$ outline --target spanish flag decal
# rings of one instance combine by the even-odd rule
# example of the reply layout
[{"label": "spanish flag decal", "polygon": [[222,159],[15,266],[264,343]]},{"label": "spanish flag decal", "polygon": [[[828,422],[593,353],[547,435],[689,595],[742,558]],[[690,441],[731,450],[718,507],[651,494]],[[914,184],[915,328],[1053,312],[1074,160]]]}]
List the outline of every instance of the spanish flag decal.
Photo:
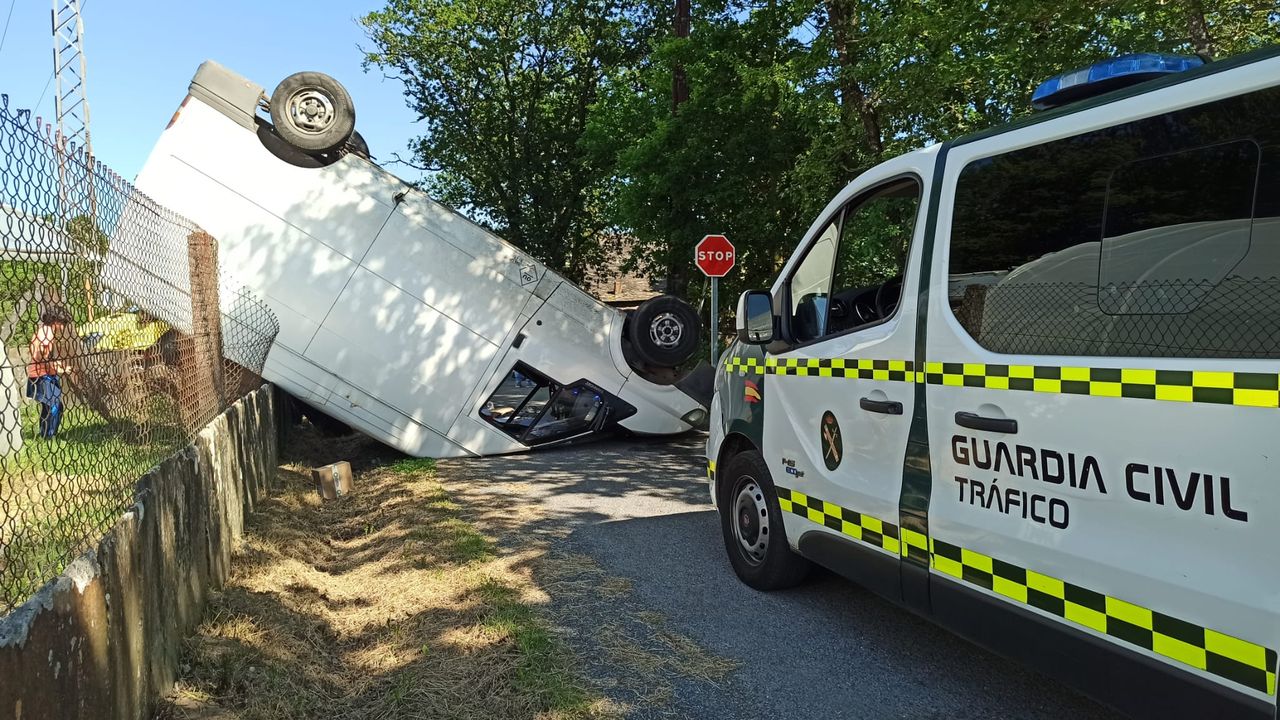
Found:
[{"label": "spanish flag decal", "polygon": [[754,382],[750,380],[745,380],[744,398],[745,402],[753,404],[761,402],[762,398],[758,385]]}]

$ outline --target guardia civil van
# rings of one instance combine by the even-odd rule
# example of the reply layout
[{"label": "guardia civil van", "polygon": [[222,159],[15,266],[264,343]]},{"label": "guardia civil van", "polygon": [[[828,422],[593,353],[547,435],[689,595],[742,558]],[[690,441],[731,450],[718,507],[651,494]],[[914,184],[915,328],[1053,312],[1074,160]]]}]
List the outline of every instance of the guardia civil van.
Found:
[{"label": "guardia civil van", "polygon": [[1280,646],[1280,435],[1280,48],[1218,62],[1162,55],[1126,56],[1061,76],[1041,86],[1033,100],[1045,110],[1025,120],[890,159],[851,181],[813,223],[769,291],[747,291],[738,302],[738,338],[718,368],[708,447],[710,486],[732,567],[747,585],[768,590],[798,583],[812,562],[826,566],[978,643],[1056,676],[1126,713],[1143,717],[1275,718],[1277,651]]},{"label": "guardia civil van", "polygon": [[[438,457],[508,453],[578,439],[619,428],[641,434],[675,434],[704,424],[710,387],[700,394],[697,374],[674,373],[698,348],[699,320],[691,307],[674,297],[660,295],[627,315],[600,302],[534,258],[377,165],[355,127],[355,104],[337,79],[306,71],[283,79],[268,98],[262,87],[211,60],[198,68],[185,99],[156,144],[136,182],[153,199],[195,221],[217,240],[221,264],[272,307],[282,326],[262,373],[297,399],[409,454]],[[134,297],[145,288],[116,288],[180,329],[183,319],[164,316],[165,298]],[[164,264],[186,269],[185,246]]]}]

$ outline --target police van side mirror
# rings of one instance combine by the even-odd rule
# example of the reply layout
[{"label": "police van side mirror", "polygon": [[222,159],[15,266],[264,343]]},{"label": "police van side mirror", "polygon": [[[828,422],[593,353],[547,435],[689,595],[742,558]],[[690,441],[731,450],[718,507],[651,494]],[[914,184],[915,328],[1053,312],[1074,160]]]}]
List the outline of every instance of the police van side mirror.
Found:
[{"label": "police van side mirror", "polygon": [[760,345],[767,344],[773,341],[775,334],[775,321],[772,297],[768,291],[760,290],[751,290],[743,293],[739,299],[736,318],[737,339],[745,344]]}]

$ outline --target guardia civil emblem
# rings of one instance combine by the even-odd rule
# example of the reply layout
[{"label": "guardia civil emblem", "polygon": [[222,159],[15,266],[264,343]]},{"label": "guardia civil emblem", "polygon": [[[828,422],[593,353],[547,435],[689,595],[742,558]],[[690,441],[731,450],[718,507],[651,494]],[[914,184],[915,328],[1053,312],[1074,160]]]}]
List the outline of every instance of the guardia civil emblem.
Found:
[{"label": "guardia civil emblem", "polygon": [[821,421],[821,446],[823,450],[823,460],[828,470],[835,471],[841,462],[843,451],[841,432],[837,419],[831,411],[825,411]]}]

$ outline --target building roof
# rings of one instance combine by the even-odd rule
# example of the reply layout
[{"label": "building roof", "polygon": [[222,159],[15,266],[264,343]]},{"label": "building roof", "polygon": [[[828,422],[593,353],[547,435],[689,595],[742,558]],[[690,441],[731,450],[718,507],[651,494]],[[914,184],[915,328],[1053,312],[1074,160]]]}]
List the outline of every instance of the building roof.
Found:
[{"label": "building roof", "polygon": [[635,243],[634,238],[624,235],[609,235],[604,241],[606,249],[605,260],[598,266],[589,271],[584,282],[584,288],[590,294],[606,304],[617,307],[632,307],[663,293],[662,283],[637,273],[623,271],[622,266],[633,250]]}]

